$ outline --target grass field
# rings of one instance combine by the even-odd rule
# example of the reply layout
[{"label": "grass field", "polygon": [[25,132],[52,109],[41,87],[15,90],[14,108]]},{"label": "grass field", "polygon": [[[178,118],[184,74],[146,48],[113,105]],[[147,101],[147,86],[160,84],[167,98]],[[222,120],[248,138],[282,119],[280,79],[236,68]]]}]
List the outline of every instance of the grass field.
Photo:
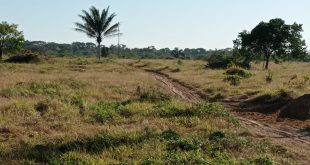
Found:
[{"label": "grass field", "polygon": [[[169,75],[171,77],[181,81],[191,86],[196,87],[214,95],[230,96],[241,95],[252,95],[273,94],[283,90],[289,92],[293,92],[296,96],[300,96],[310,92],[310,63],[300,62],[288,62],[277,64],[272,63],[269,71],[262,69],[262,63],[253,64],[253,66],[250,71],[252,76],[241,81],[240,85],[236,86],[229,85],[230,83],[223,81],[225,77],[225,69],[209,69],[205,67],[207,63],[203,61],[179,60],[144,60],[136,61],[138,60],[130,62],[137,66],[141,66],[144,68],[148,68],[156,70]],[[268,76],[272,78],[271,82],[266,80]]]},{"label": "grass field", "polygon": [[261,70],[258,64],[250,71],[254,75],[237,86],[232,86],[224,80],[224,70],[215,70],[205,69],[203,61],[151,60],[124,60],[108,59],[98,62],[94,59],[66,59],[56,58],[40,64],[0,64],[0,164],[220,164],[252,164],[256,165],[283,164],[296,164],[296,157],[285,147],[272,144],[267,138],[258,139],[250,135],[225,108],[216,103],[203,102],[195,105],[181,101],[175,98],[147,73],[137,67],[156,69],[188,84],[216,95],[230,96],[235,95],[272,93],[281,89],[292,90],[298,95],[309,92],[309,84],[306,77],[310,72],[310,64],[302,63],[285,63],[278,65],[272,65],[273,82],[266,82],[266,71]]}]

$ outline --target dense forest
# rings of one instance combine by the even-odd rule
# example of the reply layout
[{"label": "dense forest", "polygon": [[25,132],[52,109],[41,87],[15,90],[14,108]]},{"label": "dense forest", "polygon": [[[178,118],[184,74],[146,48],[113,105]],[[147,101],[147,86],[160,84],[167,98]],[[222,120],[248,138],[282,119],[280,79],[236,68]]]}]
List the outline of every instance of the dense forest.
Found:
[{"label": "dense forest", "polygon": [[[146,48],[129,48],[125,45],[112,45],[109,47],[103,47],[102,51],[106,51],[103,55],[113,56],[111,57],[134,58],[173,58],[178,57],[176,58],[197,59],[205,59],[210,56],[216,54],[224,54],[229,56],[233,54],[233,50],[229,48],[225,49],[213,50],[207,50],[203,48],[189,49],[190,48],[182,49],[176,48],[172,50],[168,48],[156,49],[153,45]],[[34,52],[37,52],[43,55],[68,56],[88,56],[95,55],[99,52],[96,44],[92,43],[74,42],[71,44],[61,44],[52,42],[36,41],[25,41],[24,45],[24,49],[28,49]]]}]

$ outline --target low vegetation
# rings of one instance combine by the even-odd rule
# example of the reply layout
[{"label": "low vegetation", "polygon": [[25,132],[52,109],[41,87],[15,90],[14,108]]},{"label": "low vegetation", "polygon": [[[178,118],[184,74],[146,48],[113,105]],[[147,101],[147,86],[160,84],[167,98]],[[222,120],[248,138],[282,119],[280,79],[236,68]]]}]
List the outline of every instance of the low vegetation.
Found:
[{"label": "low vegetation", "polygon": [[[293,91],[297,97],[309,93],[310,84],[308,80],[308,76],[310,72],[310,64],[303,62],[286,62],[278,64],[270,63],[271,70],[267,71],[263,69],[263,63],[253,63],[252,68],[248,70],[238,67],[227,68],[223,69],[215,69],[205,68],[205,62],[201,61],[183,60],[183,64],[179,65],[180,71],[175,73],[168,70],[159,71],[190,86],[201,89],[207,93],[215,96],[220,95],[224,97],[239,95],[246,95],[250,97],[256,96],[267,93],[275,93],[280,90]],[[144,68],[156,70],[159,68],[174,66],[177,62],[176,60],[142,60],[134,65],[140,65]],[[237,82],[238,86],[232,88],[230,83],[223,81],[226,77],[234,77],[230,79],[234,82]],[[235,76],[226,76],[228,75],[237,75]]]},{"label": "low vegetation", "polygon": [[[128,65],[123,65],[125,61],[119,60],[102,61],[101,64],[89,59],[82,59],[86,64],[77,65],[78,59],[68,59],[64,60],[50,59],[49,61],[38,64],[1,64],[0,102],[6,102],[0,106],[0,164],[220,164],[294,164],[293,158],[289,151],[280,146],[273,145],[265,139],[256,139],[244,129],[240,127],[239,122],[222,106],[216,103],[204,102],[197,104],[182,102],[174,98],[146,73]],[[175,64],[182,68],[188,66],[188,61],[182,61]],[[173,75],[179,73],[166,71]],[[82,66],[83,71],[77,70]]]}]

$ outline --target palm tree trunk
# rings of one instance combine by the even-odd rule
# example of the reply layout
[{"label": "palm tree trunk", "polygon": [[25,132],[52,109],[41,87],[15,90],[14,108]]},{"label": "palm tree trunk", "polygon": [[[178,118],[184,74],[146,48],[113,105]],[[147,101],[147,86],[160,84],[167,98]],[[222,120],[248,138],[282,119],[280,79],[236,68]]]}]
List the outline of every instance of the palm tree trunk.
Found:
[{"label": "palm tree trunk", "polygon": [[2,48],[0,48],[0,62],[2,60],[3,52]]},{"label": "palm tree trunk", "polygon": [[98,46],[98,58],[100,62],[101,52],[101,43],[99,41]]},{"label": "palm tree trunk", "polygon": [[269,53],[266,57],[266,61],[265,68],[267,71],[269,68],[269,63],[270,57]]}]

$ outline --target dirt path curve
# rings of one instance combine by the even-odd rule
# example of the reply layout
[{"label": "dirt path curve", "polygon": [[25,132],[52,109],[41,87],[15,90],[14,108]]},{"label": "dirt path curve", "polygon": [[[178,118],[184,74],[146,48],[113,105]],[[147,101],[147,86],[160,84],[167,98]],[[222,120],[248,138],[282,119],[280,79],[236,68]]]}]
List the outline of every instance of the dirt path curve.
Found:
[{"label": "dirt path curve", "polygon": [[[265,138],[270,139],[274,144],[287,147],[298,159],[299,164],[310,164],[310,135],[303,133],[299,132],[299,130],[295,128],[288,126],[277,125],[264,123],[257,121],[252,120],[241,116],[241,115],[234,111],[235,103],[231,103],[228,99],[223,100],[218,102],[232,111],[240,122],[243,127],[247,128],[251,135],[256,138]],[[167,75],[153,70],[149,70],[145,69],[153,78],[161,83],[163,87],[178,96],[183,100],[187,102],[194,103],[198,103],[204,100],[202,95],[206,96],[209,94],[199,92],[195,89],[187,86],[175,79],[171,78]]]}]

